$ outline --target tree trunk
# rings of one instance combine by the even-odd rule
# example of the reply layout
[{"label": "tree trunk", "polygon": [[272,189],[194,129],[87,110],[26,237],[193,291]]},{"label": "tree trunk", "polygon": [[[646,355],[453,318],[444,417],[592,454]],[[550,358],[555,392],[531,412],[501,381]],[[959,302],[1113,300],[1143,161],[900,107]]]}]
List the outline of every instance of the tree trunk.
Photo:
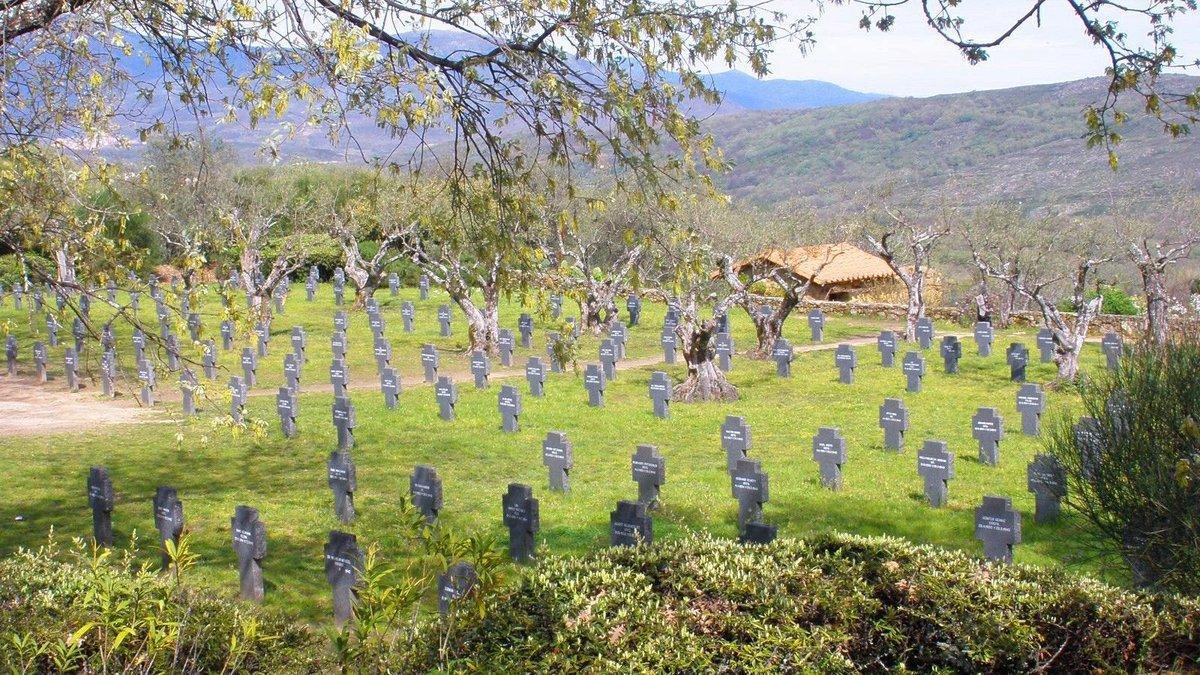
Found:
[{"label": "tree trunk", "polygon": [[751,317],[755,327],[757,340],[757,346],[747,354],[751,359],[769,359],[775,344],[781,335],[782,321],[777,321],[774,314],[767,316],[757,315],[751,311]]},{"label": "tree trunk", "polygon": [[469,348],[470,352],[481,351],[490,355],[498,355],[499,309],[499,291],[498,286],[493,285],[483,288],[484,304],[482,308],[477,305],[466,295],[460,295],[452,298],[462,310],[468,321],[468,328]]},{"label": "tree trunk", "polygon": [[916,330],[919,319],[923,317],[924,311],[923,302],[919,288],[915,285],[909,289],[907,310],[906,311],[905,340],[911,342],[917,340]]},{"label": "tree trunk", "polygon": [[736,400],[740,397],[737,388],[728,381],[725,375],[717,366],[714,360],[715,351],[711,345],[717,326],[715,318],[701,321],[686,318],[677,325],[676,332],[688,371],[687,378],[673,388],[672,399],[679,402],[724,401]]},{"label": "tree trunk", "polygon": [[1058,368],[1058,380],[1062,382],[1072,382],[1077,378],[1079,370],[1079,360],[1091,322],[1099,312],[1103,298],[1097,297],[1087,302],[1078,310],[1073,327],[1068,325],[1060,313],[1051,321],[1047,321],[1047,325],[1054,334],[1056,345],[1054,360]]},{"label": "tree trunk", "polygon": [[1161,346],[1166,344],[1169,338],[1168,302],[1162,271],[1151,265],[1142,265],[1140,269],[1143,281],[1146,304],[1147,330],[1148,335],[1154,344]]},{"label": "tree trunk", "polygon": [[590,331],[595,335],[600,336],[607,332],[618,313],[615,299],[617,288],[604,282],[603,284],[589,284],[585,292],[584,298],[580,301],[580,313],[581,329]]}]

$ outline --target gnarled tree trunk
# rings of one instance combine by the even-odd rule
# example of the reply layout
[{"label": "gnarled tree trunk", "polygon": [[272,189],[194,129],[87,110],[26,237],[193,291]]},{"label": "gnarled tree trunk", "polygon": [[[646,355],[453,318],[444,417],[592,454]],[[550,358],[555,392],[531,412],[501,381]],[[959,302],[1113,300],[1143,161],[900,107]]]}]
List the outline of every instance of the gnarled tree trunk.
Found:
[{"label": "gnarled tree trunk", "polygon": [[481,351],[493,356],[499,354],[498,342],[499,324],[499,287],[495,283],[482,288],[484,302],[482,306],[477,305],[467,292],[457,289],[450,292],[450,297],[462,310],[468,322],[469,351]]},{"label": "gnarled tree trunk", "polygon": [[588,284],[580,301],[580,313],[581,329],[590,331],[595,335],[604,335],[618,315],[618,309],[616,304],[617,286],[608,282],[593,282]]},{"label": "gnarled tree trunk", "polygon": [[744,308],[755,326],[757,342],[756,347],[748,353],[749,357],[753,359],[769,359],[774,348],[776,341],[781,337],[783,326],[790,314],[799,303],[799,295],[788,292],[781,300],[779,305],[770,314],[761,314],[753,310],[749,302],[743,303]]},{"label": "gnarled tree trunk", "polygon": [[[729,382],[724,373],[716,365],[713,341],[718,327],[716,318],[697,319],[694,301],[684,312],[675,330],[681,352],[687,366],[687,377],[683,382],[675,386],[672,392],[672,399],[681,402],[722,401],[738,400],[739,396],[737,388]],[[717,314],[726,311],[727,307],[717,306]]]}]

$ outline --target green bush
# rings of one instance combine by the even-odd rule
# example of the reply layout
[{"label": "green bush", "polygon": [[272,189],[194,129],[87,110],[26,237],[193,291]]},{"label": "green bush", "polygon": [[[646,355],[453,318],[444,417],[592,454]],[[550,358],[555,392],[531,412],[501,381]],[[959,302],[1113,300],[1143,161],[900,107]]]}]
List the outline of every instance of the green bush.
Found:
[{"label": "green bush", "polygon": [[38,551],[22,551],[0,562],[0,669],[9,672],[251,672],[316,671],[325,669],[326,642],[307,628],[280,615],[183,587],[172,578],[137,563],[131,551],[93,551],[82,543],[62,549],[52,540]]},{"label": "green bush", "polygon": [[531,570],[519,586],[489,601],[482,619],[468,619],[451,638],[450,664],[481,672],[761,672],[892,670],[979,672],[1011,672],[1048,669],[1059,673],[1200,668],[1200,601],[1141,595],[1054,570],[987,563],[966,554],[913,545],[894,539],[830,535],[808,540],[780,540],[769,546],[747,546],[702,535],[639,549],[612,549],[577,559],[550,558]]},{"label": "green bush", "polygon": [[[8,292],[17,284],[23,282],[21,263],[19,257],[14,254],[0,255],[0,282]],[[43,256],[30,253],[25,256],[26,264],[41,270],[41,274],[53,276],[55,268],[54,262]],[[31,274],[35,279],[37,274]]]},{"label": "green bush", "polygon": [[[1131,316],[1141,314],[1142,310],[1137,305],[1131,296],[1119,287],[1110,285],[1102,285],[1095,291],[1089,291],[1085,296],[1088,301],[1099,296],[1103,298],[1100,311],[1103,314]],[[1078,309],[1071,300],[1065,300],[1058,305],[1060,310],[1074,312]]]}]

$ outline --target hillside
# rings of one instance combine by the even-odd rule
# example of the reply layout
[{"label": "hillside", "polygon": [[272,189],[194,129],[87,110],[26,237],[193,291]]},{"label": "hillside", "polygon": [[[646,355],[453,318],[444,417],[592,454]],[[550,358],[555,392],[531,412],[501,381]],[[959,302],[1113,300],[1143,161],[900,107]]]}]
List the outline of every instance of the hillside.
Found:
[{"label": "hillside", "polygon": [[[1084,214],[1104,209],[1114,201],[1134,198],[1148,206],[1168,200],[1181,190],[1200,191],[1200,137],[1168,138],[1153,119],[1136,117],[1122,130],[1127,140],[1119,147],[1120,171],[1111,172],[1103,149],[1087,149],[1081,138],[1084,128],[1082,112],[1087,103],[1103,99],[1105,81],[1099,78],[1065,83],[922,98],[898,98],[810,111],[768,111],[716,117],[708,121],[709,128],[736,167],[720,181],[737,198],[764,205],[806,203],[830,210],[843,206],[851,195],[892,183],[902,187],[907,199],[975,205],[999,201],[1021,201],[1033,212],[1051,203],[1058,212]],[[1179,78],[1181,87],[1200,87],[1200,78]]]}]

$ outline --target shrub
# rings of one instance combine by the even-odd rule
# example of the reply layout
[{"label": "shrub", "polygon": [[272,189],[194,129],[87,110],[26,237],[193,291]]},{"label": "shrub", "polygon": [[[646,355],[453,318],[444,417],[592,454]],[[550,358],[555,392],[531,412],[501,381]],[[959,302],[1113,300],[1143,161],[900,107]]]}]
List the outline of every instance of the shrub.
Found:
[{"label": "shrub", "polygon": [[[23,282],[21,262],[18,256],[14,254],[0,255],[0,282],[7,291],[11,290],[14,286]],[[53,276],[55,268],[54,262],[46,257],[37,254],[27,253],[24,260],[28,266],[39,270],[39,274],[31,273],[31,277],[37,278],[38,274]]]},{"label": "shrub", "polygon": [[63,550],[51,537],[50,543],[36,551],[22,550],[0,563],[0,667],[7,672],[255,672],[316,671],[324,669],[323,659],[328,652],[320,636],[278,614],[183,587],[173,579],[136,562],[133,551],[93,551],[80,541]]},{"label": "shrub", "polygon": [[[1119,287],[1110,285],[1100,285],[1097,291],[1089,291],[1084,297],[1089,300],[1102,296],[1102,302],[1100,312],[1104,314],[1131,316],[1140,314],[1142,311],[1137,305],[1131,296]],[[1079,310],[1071,300],[1065,300],[1058,305],[1060,310],[1073,312]]]},{"label": "shrub", "polygon": [[828,535],[808,540],[780,540],[768,546],[749,546],[702,535],[637,549],[610,549],[577,559],[549,558],[530,571],[520,585],[490,600],[481,618],[469,617],[450,638],[449,666],[481,672],[741,672],[898,670],[978,672],[1009,672],[1045,669],[1061,672],[1200,668],[1200,601],[1127,592],[1056,570],[987,563],[966,554],[913,545],[894,539]]},{"label": "shrub", "polygon": [[1136,580],[1144,585],[1194,594],[1200,593],[1200,344],[1198,336],[1159,348],[1141,344],[1123,357],[1118,368],[1085,383],[1081,391],[1083,414],[1095,420],[1090,433],[1077,433],[1071,419],[1061,419],[1047,439],[1047,449],[1063,463],[1068,479],[1067,502],[1080,512],[1098,539],[1107,543],[1107,553],[1121,555],[1132,568]]}]

